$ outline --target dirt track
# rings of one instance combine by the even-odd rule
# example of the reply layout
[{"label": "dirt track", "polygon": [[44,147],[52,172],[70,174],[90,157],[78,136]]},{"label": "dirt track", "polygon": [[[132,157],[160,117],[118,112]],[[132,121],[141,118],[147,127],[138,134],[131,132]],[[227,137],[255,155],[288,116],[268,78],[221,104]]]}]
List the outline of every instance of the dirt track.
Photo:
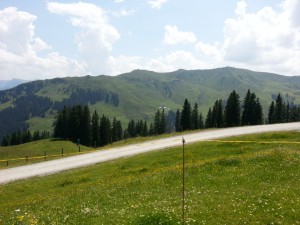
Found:
[{"label": "dirt track", "polygon": [[[126,157],[146,152],[158,150],[176,146],[182,145],[182,136],[175,136],[173,137],[150,141],[138,144],[129,145],[122,147],[90,153],[44,162],[12,168],[0,170],[0,184],[6,183],[22,179],[24,179],[36,176],[42,176],[76,168],[87,166],[119,158]],[[300,122],[296,123],[280,124],[271,125],[253,126],[219,129],[199,132],[191,134],[185,134],[184,137],[187,144],[199,141],[242,135],[247,134],[277,131],[290,131],[295,130],[300,131]]]}]

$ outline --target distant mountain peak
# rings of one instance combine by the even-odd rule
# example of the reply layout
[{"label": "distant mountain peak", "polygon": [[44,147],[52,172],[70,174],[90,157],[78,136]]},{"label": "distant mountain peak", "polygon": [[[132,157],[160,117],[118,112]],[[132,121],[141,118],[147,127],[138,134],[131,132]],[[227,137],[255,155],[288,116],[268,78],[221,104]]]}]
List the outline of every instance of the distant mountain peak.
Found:
[{"label": "distant mountain peak", "polygon": [[21,84],[29,82],[28,80],[25,80],[13,78],[14,79],[8,80],[0,80],[0,90],[5,90],[13,88]]}]

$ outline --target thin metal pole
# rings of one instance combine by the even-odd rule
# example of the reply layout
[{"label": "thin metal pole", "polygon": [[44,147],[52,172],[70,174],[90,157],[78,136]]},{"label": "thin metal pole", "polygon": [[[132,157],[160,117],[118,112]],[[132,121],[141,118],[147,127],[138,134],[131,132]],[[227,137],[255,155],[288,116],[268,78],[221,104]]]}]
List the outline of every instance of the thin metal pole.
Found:
[{"label": "thin metal pole", "polygon": [[185,140],[182,136],[183,149],[182,164],[182,224],[184,225],[185,223],[185,154],[184,150]]}]

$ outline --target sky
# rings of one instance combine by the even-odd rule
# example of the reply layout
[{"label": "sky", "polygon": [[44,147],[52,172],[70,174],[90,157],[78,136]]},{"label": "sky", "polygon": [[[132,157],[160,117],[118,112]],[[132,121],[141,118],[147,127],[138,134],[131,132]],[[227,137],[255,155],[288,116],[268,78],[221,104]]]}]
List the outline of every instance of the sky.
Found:
[{"label": "sky", "polygon": [[48,79],[56,77],[96,75],[109,75],[114,76],[137,69],[142,69],[160,72],[168,72],[180,69],[207,69],[223,67],[227,66],[274,73],[285,75],[300,75],[300,0],[228,0],[224,1],[216,0],[205,1],[197,0],[98,0],[83,1],[63,0],[54,1],[47,0],[0,0],[0,80],[8,80],[14,78],[30,80],[43,79]]}]

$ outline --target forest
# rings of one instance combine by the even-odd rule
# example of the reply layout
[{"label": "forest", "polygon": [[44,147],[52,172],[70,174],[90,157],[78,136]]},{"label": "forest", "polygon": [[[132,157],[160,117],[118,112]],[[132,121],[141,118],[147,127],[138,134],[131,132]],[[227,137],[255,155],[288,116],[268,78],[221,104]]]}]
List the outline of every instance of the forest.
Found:
[{"label": "forest", "polygon": [[[158,135],[166,133],[209,128],[234,127],[239,126],[280,123],[300,121],[300,107],[295,105],[290,105],[289,102],[284,101],[280,93],[270,104],[267,117],[264,120],[263,110],[259,100],[255,93],[248,90],[243,100],[240,100],[239,94],[235,91],[231,92],[226,101],[219,99],[209,109],[205,119],[199,110],[197,102],[192,106],[186,98],[182,107],[175,112],[165,107],[160,107],[155,113],[153,122],[148,126],[147,121],[139,120],[137,121],[131,120],[124,130],[120,121],[115,117],[111,120],[106,116],[102,114],[101,118],[96,110],[91,114],[89,107],[78,104],[74,106],[64,106],[62,110],[58,112],[54,126],[53,137],[72,141],[78,144],[97,147],[106,145],[124,139],[142,136],[147,136]],[[14,132],[10,135],[6,135],[1,144],[5,146],[19,144],[43,138],[49,137],[50,134],[37,135],[39,131],[32,135],[27,130],[23,132],[20,131]]]}]

